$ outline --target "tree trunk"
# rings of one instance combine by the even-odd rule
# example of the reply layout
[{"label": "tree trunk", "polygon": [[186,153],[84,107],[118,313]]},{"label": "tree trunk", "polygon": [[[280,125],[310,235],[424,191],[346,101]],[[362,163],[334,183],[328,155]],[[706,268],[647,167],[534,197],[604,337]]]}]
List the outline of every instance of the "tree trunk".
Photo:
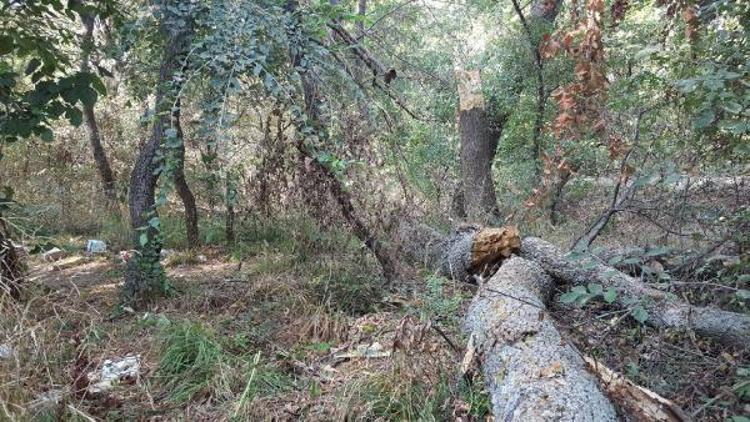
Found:
[{"label": "tree trunk", "polygon": [[518,231],[513,228],[462,228],[447,237],[424,225],[405,223],[399,229],[398,236],[401,255],[414,261],[418,261],[448,277],[463,281],[483,272],[490,272],[507,257],[517,252],[524,258],[537,263],[556,280],[575,285],[600,284],[604,289],[613,288],[617,291],[616,303],[625,308],[630,308],[639,303],[648,313],[646,323],[659,328],[671,328],[694,331],[701,336],[712,338],[721,343],[741,348],[747,347],[747,340],[750,336],[750,316],[709,307],[694,306],[683,302],[668,293],[648,287],[639,281],[611,267],[602,264],[593,259],[576,260],[563,254],[557,247],[541,239],[529,237],[522,240],[519,251]]},{"label": "tree trunk", "polygon": [[0,294],[7,295],[16,300],[20,298],[20,285],[24,279],[24,271],[22,262],[15,248],[8,235],[4,220],[0,215]]},{"label": "tree trunk", "polygon": [[[358,0],[358,6],[357,13],[360,18],[364,18],[366,16],[367,6],[367,0]],[[359,37],[364,36],[364,20],[358,20],[356,24],[357,28],[359,32]]]},{"label": "tree trunk", "polygon": [[155,189],[159,175],[158,169],[162,160],[159,153],[166,129],[171,125],[172,109],[177,102],[176,96],[179,88],[173,80],[173,74],[178,69],[180,58],[185,52],[189,44],[190,26],[179,28],[171,28],[168,22],[174,18],[171,4],[167,4],[162,7],[164,20],[161,24],[161,32],[166,41],[162,58],[156,95],[155,119],[151,136],[141,148],[130,178],[129,209],[134,246],[137,251],[136,256],[128,262],[123,289],[123,300],[126,304],[137,305],[165,292],[167,283],[158,257],[162,247],[158,229],[149,224],[152,217],[158,216],[155,201]]},{"label": "tree trunk", "polygon": [[500,217],[492,175],[492,167],[502,127],[497,125],[488,118],[485,108],[485,103],[481,88],[481,81],[479,71],[470,71],[456,70],[460,100],[458,118],[458,122],[460,134],[460,160],[461,184],[465,211],[469,221],[484,224],[493,222]]},{"label": "tree trunk", "polygon": [[[305,139],[300,136],[297,144],[297,148],[301,155],[309,159],[315,171],[319,173],[326,180],[330,192],[337,203],[344,218],[350,226],[354,234],[373,254],[381,266],[384,278],[389,282],[397,277],[397,268],[388,250],[373,234],[361,218],[357,216],[350,193],[345,190],[341,182],[333,171],[318,160],[310,149],[305,143]],[[304,51],[297,46],[290,60],[300,76],[305,104],[305,112],[308,120],[314,128],[319,138],[324,140],[328,138],[328,134],[323,123],[324,116],[321,111],[319,89],[312,70],[308,66],[303,66]],[[295,40],[306,39],[298,20],[297,16],[292,16],[292,24],[289,29],[290,33],[290,38]],[[288,0],[286,9],[293,15],[297,13],[297,0]]]},{"label": "tree trunk", "polygon": [[[101,180],[103,192],[106,199],[110,206],[114,206],[117,202],[116,182],[109,162],[102,144],[97,122],[95,117],[94,106],[84,103],[82,107],[85,126],[95,163]],[[90,69],[89,59],[93,46],[94,16],[89,14],[85,14],[81,16],[85,31],[82,38],[82,48],[81,71],[87,73]]]},{"label": "tree trunk", "polygon": [[236,197],[237,193],[234,185],[234,181],[230,179],[231,175],[228,174],[226,182],[225,200],[226,206],[225,235],[227,245],[232,245],[235,241],[235,210],[234,206],[236,201]]},{"label": "tree trunk", "polygon": [[188,247],[191,248],[200,246],[200,241],[198,223],[198,215],[195,198],[187,183],[184,172],[185,152],[184,134],[181,125],[180,103],[178,102],[176,111],[174,110],[172,118],[177,132],[177,136],[181,141],[177,151],[177,167],[174,174],[176,190],[182,201],[185,211],[186,236],[187,236]]},{"label": "tree trunk", "polygon": [[691,330],[702,336],[712,338],[723,344],[742,348],[746,347],[750,336],[750,316],[708,307],[693,306],[679,300],[671,294],[648,287],[637,280],[588,256],[581,260],[575,260],[569,256],[565,256],[557,247],[541,239],[529,237],[523,240],[521,248],[521,256],[536,262],[555,278],[564,282],[575,285],[600,284],[604,289],[613,288],[617,291],[616,301],[621,307],[631,308],[634,303],[642,306],[648,313],[646,323],[655,327]]},{"label": "tree trunk", "polygon": [[552,280],[537,264],[515,256],[502,265],[499,270],[478,292],[468,310],[465,325],[472,338],[480,359],[491,400],[494,418],[501,421],[555,420],[596,421],[618,421],[614,408],[598,387],[596,379],[586,370],[586,365],[579,352],[561,337],[548,314],[544,304],[553,286]]},{"label": "tree trunk", "polygon": [[515,227],[489,228],[482,228],[471,226],[461,227],[448,236],[444,236],[427,226],[420,224],[412,224],[405,222],[399,227],[398,242],[401,255],[413,262],[418,262],[446,277],[461,281],[472,281],[472,276],[476,275],[483,276],[493,273],[502,261],[518,251],[521,243],[518,231]]}]

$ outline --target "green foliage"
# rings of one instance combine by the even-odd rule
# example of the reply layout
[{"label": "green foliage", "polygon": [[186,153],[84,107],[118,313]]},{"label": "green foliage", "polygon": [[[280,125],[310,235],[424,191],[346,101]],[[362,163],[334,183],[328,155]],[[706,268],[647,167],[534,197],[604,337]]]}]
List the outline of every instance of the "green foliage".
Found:
[{"label": "green foliage", "polygon": [[469,406],[468,414],[477,420],[484,420],[491,415],[491,402],[489,394],[486,390],[484,376],[477,374],[470,383],[463,377],[459,382],[459,398]]},{"label": "green foliage", "polygon": [[617,299],[618,293],[615,288],[611,288],[604,290],[600,284],[594,283],[590,283],[585,286],[575,286],[568,292],[562,294],[559,299],[561,303],[568,304],[575,304],[578,306],[583,306],[591,300],[593,299],[600,298],[605,302],[609,304],[613,303]]},{"label": "green foliage", "polygon": [[454,289],[448,289],[448,284],[452,282],[443,277],[432,274],[426,278],[426,290],[423,305],[419,308],[422,318],[432,320],[437,319],[448,322],[449,325],[457,325],[460,315],[459,311],[464,299],[460,292]]},{"label": "green foliage", "polygon": [[222,348],[215,338],[213,333],[199,324],[185,322],[172,324],[164,330],[164,341],[162,347],[162,355],[157,372],[157,375],[170,392],[170,400],[179,403],[189,400],[195,395],[207,389],[216,373],[222,358]]},{"label": "green foliage", "polygon": [[318,264],[313,271],[310,287],[314,297],[322,304],[331,309],[353,315],[360,315],[375,311],[384,293],[381,280],[375,268],[363,266],[355,260],[349,262],[340,260],[332,261],[326,260]]},{"label": "green foliage", "polygon": [[396,376],[379,375],[370,378],[366,384],[360,387],[359,398],[364,408],[356,417],[400,421],[437,421],[444,420],[448,416],[445,407],[449,398],[450,390],[446,381],[433,386],[427,385],[415,380],[409,379],[403,380]]},{"label": "green foliage", "polygon": [[78,104],[92,106],[99,96],[105,93],[104,86],[97,76],[91,73],[79,71],[64,47],[75,43],[74,32],[70,30],[79,14],[92,12],[97,13],[111,12],[111,2],[102,2],[98,9],[86,6],[79,2],[65,2],[46,0],[37,2],[5,3],[0,14],[0,86],[0,104],[3,110],[0,116],[0,142],[11,142],[34,135],[45,141],[52,141],[54,135],[50,125],[51,121],[64,117],[72,124],[78,126],[82,121],[82,113]]},{"label": "green foliage", "polygon": [[744,401],[750,401],[750,368],[745,367],[741,367],[737,369],[736,376],[736,382],[732,388],[739,398]]}]

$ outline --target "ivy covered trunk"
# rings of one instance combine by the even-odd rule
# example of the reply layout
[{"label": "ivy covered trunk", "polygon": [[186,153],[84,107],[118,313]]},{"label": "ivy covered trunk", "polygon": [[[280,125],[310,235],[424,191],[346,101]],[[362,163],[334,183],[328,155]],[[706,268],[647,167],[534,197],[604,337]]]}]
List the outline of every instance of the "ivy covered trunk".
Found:
[{"label": "ivy covered trunk", "polygon": [[136,255],[128,262],[123,290],[123,302],[129,304],[138,304],[166,292],[167,282],[159,260],[162,244],[159,232],[159,223],[155,200],[155,191],[158,178],[164,169],[164,152],[161,147],[167,131],[174,124],[171,120],[174,116],[173,108],[178,104],[177,97],[180,87],[173,77],[175,73],[180,67],[180,59],[188,49],[190,30],[189,25],[176,26],[169,23],[181,20],[175,14],[177,6],[167,1],[161,8],[162,17],[161,32],[165,41],[156,94],[155,118],[151,135],[141,148],[131,175],[130,184],[129,211]]}]

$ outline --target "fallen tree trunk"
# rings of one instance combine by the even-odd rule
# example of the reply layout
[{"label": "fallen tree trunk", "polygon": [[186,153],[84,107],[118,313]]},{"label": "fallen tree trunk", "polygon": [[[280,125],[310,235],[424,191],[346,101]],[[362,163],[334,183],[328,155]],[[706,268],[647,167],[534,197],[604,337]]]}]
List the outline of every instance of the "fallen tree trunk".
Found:
[{"label": "fallen tree trunk", "polygon": [[503,421],[548,420],[603,421],[618,420],[614,408],[598,387],[596,379],[586,370],[586,364],[574,347],[563,340],[546,313],[544,301],[552,290],[552,280],[538,264],[515,256],[507,261],[491,279],[483,285],[470,306],[466,320],[466,328],[472,338],[482,365],[495,419]]},{"label": "fallen tree trunk", "polygon": [[518,230],[512,226],[497,228],[482,228],[474,226],[461,227],[448,236],[444,236],[428,226],[421,224],[411,224],[407,223],[400,225],[398,235],[401,254],[411,260],[422,264],[428,268],[446,277],[461,281],[471,281],[470,276],[475,275],[488,275],[494,272],[502,261],[518,251],[521,245],[521,241]]},{"label": "fallen tree trunk", "polygon": [[583,357],[589,368],[597,377],[611,400],[623,409],[637,421],[672,422],[686,422],[692,420],[678,405],[654,392],[636,384],[593,359],[589,357]]},{"label": "fallen tree trunk", "polygon": [[669,293],[651,288],[636,279],[600,262],[587,254],[583,260],[573,259],[570,255],[566,255],[557,247],[541,239],[530,237],[523,239],[520,253],[522,257],[536,262],[556,279],[575,285],[585,285],[589,283],[598,283],[605,288],[614,288],[617,292],[616,302],[623,307],[631,307],[635,304],[641,305],[648,313],[646,323],[655,327],[666,328],[689,329],[702,336],[712,338],[723,344],[745,349],[750,338],[750,316],[709,307],[693,306],[681,301]]}]

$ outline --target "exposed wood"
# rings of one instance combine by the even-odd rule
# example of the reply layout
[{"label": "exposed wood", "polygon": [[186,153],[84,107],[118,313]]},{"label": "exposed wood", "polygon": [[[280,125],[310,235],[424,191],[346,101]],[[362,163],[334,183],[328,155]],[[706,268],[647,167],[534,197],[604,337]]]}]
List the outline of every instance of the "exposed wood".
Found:
[{"label": "exposed wood", "polygon": [[486,388],[490,395],[495,420],[506,421],[572,420],[579,421],[618,421],[615,409],[600,389],[595,378],[587,371],[585,363],[578,351],[561,337],[547,313],[544,305],[546,298],[552,290],[553,282],[540,266],[530,261],[514,256],[502,265],[498,272],[480,288],[467,313],[465,328],[472,337],[484,374]]},{"label": "exposed wood", "polygon": [[530,237],[522,239],[521,256],[539,263],[548,273],[558,280],[574,285],[585,285],[589,283],[599,283],[605,288],[614,288],[618,293],[616,301],[620,306],[631,307],[635,303],[640,304],[649,313],[646,323],[655,327],[691,330],[704,337],[712,338],[721,343],[741,348],[747,348],[750,335],[750,316],[709,307],[701,307],[688,304],[668,293],[651,288],[638,280],[602,263],[587,254],[580,259],[573,259],[570,255],[566,255],[557,247],[541,239]]},{"label": "exposed wood", "polygon": [[446,277],[461,281],[470,281],[471,275],[488,275],[494,272],[500,263],[518,251],[520,247],[520,238],[518,230],[512,226],[497,228],[484,228],[472,226],[461,227],[446,237],[426,225],[404,223],[399,227],[398,240],[401,254],[410,260],[418,262]]},{"label": "exposed wood", "polygon": [[609,398],[620,407],[627,412],[628,416],[637,421],[672,422],[686,422],[692,420],[678,405],[654,392],[636,384],[597,361],[587,356],[583,356],[589,369],[596,375]]}]

